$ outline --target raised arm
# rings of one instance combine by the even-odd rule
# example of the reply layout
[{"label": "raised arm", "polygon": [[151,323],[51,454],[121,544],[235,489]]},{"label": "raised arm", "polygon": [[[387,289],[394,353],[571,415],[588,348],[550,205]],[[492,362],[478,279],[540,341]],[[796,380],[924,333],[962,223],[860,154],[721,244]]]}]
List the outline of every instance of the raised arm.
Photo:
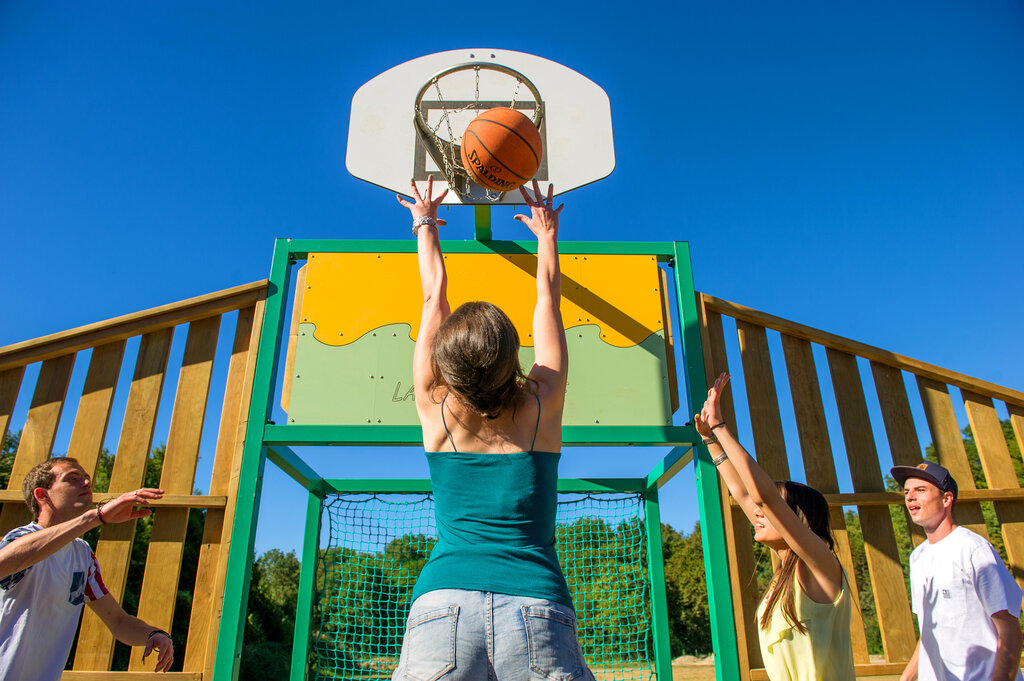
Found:
[{"label": "raised arm", "polygon": [[752,514],[759,510],[779,533],[786,544],[810,569],[816,581],[830,594],[837,594],[842,587],[842,573],[840,564],[826,542],[809,528],[796,514],[781,495],[772,479],[734,437],[722,419],[720,407],[721,394],[730,379],[729,375],[722,373],[709,392],[703,409],[695,418],[697,429],[706,439],[713,436],[718,440],[708,446],[716,460],[724,452],[727,459],[719,464],[719,468],[731,492],[743,506],[753,523]]},{"label": "raised arm", "polygon": [[429,400],[429,391],[434,379],[430,358],[433,338],[441,324],[451,314],[447,296],[447,280],[443,257],[440,247],[437,226],[446,222],[436,217],[437,209],[447,192],[442,192],[436,199],[432,198],[433,182],[431,177],[427,182],[426,192],[422,197],[414,181],[411,182],[412,195],[416,201],[410,202],[398,195],[398,202],[410,210],[413,218],[413,232],[417,239],[418,262],[423,298],[420,327],[414,350],[413,377],[417,406],[425,405]]},{"label": "raised arm", "polygon": [[538,183],[533,181],[533,197],[522,186],[520,190],[531,211],[531,216],[515,215],[515,219],[524,223],[537,237],[537,300],[533,321],[533,334],[535,353],[535,363],[528,375],[539,384],[541,400],[546,404],[543,413],[560,421],[568,370],[568,356],[564,329],[560,309],[560,284],[561,278],[557,244],[559,215],[564,205],[553,208],[553,186],[549,184],[546,198],[542,196]]}]

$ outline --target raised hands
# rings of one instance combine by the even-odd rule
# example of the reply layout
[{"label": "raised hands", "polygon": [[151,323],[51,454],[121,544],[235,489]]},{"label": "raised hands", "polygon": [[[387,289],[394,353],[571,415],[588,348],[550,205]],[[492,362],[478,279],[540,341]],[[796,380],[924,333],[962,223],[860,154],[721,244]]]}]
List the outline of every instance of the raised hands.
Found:
[{"label": "raised hands", "polygon": [[730,374],[722,373],[716,380],[712,388],[708,390],[707,398],[700,413],[695,415],[694,422],[699,434],[706,439],[712,435],[712,427],[723,422],[720,405],[721,396],[730,379]]},{"label": "raised hands", "polygon": [[99,517],[102,523],[119,523],[148,516],[152,511],[147,508],[135,508],[139,505],[147,506],[150,500],[160,499],[164,493],[162,489],[142,488],[135,491],[125,493],[107,502],[98,508]]},{"label": "raised hands", "polygon": [[410,210],[413,218],[413,233],[418,235],[418,227],[423,224],[430,224],[432,220],[436,225],[441,226],[446,224],[445,220],[436,218],[437,210],[447,193],[447,189],[439,195],[436,199],[432,198],[433,186],[433,177],[428,177],[425,195],[421,196],[414,180],[411,181],[412,195],[416,201],[410,202],[400,195],[396,194],[398,202]]},{"label": "raised hands", "polygon": [[533,198],[528,191],[521,186],[520,191],[526,203],[531,209],[531,216],[516,214],[513,219],[521,221],[539,238],[543,236],[550,235],[557,239],[559,214],[565,205],[561,203],[556,210],[553,206],[553,185],[549,184],[546,198],[543,198],[537,181],[533,180]]}]

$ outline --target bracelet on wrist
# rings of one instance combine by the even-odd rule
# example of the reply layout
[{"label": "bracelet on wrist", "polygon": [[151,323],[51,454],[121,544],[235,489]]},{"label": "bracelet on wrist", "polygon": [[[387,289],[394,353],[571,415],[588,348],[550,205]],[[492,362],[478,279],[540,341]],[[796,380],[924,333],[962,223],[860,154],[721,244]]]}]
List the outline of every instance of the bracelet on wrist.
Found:
[{"label": "bracelet on wrist", "polygon": [[727,422],[723,421],[710,427],[710,430],[713,431],[718,428],[723,427],[727,425]]},{"label": "bracelet on wrist", "polygon": [[714,444],[720,444],[718,438],[713,435],[702,439],[703,443],[707,446]]},{"label": "bracelet on wrist", "polygon": [[412,229],[414,236],[418,236],[419,228],[424,225],[428,225],[435,228],[437,224],[436,218],[429,216],[419,216],[413,220]]},{"label": "bracelet on wrist", "polygon": [[101,524],[108,524],[108,521],[105,520],[102,515],[101,511],[102,505],[96,508],[97,513],[97,517]]},{"label": "bracelet on wrist", "polygon": [[163,635],[170,639],[170,635],[165,631],[158,628],[153,630],[149,633],[147,637],[147,641],[155,635],[159,634]]},{"label": "bracelet on wrist", "polygon": [[725,461],[726,461],[728,457],[727,453],[723,452],[722,454],[713,459],[713,463],[716,467],[720,465]]}]

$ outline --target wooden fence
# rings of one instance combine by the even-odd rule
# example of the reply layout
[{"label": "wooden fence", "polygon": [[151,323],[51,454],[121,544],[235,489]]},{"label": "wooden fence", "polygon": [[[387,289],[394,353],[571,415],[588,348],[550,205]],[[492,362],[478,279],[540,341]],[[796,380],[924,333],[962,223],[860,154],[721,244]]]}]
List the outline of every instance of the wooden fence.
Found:
[{"label": "wooden fence", "polygon": [[[109,493],[95,495],[98,503],[142,486],[153,442],[166,380],[178,372],[160,483],[166,494],[156,507],[138,607],[138,617],[171,632],[189,514],[193,510],[205,510],[202,545],[196,569],[186,647],[175,651],[184,671],[170,676],[198,681],[209,676],[213,666],[246,414],[267,282],[261,281],[45,337],[0,348],[0,442],[8,432],[21,432],[7,490],[0,492],[0,533],[30,521],[20,487],[26,472],[51,455],[63,413],[78,403],[65,454],[77,458],[91,475],[95,471],[105,442],[113,408],[124,409],[110,476]],[[168,678],[154,673],[155,655],[142,662],[140,648],[133,648],[127,672],[110,672],[115,640],[97,616],[86,607],[71,671],[64,672],[63,680]],[[119,603],[123,599],[135,528],[135,521],[101,527],[96,552],[105,583]],[[209,494],[193,494],[202,435],[214,376],[226,375],[224,383],[213,385],[214,394],[223,393],[217,439],[214,449]],[[223,373],[213,371],[221,327],[230,325],[231,317],[235,317],[233,340]],[[89,356],[81,397],[68,399],[76,358]],[[188,325],[180,367],[168,367],[175,331]],[[24,422],[11,423],[19,401],[32,393]],[[138,355],[133,367],[123,362],[126,347],[135,347],[137,337]],[[131,372],[126,400],[114,398],[119,382],[126,383]],[[25,378],[39,368],[33,388]]]},{"label": "wooden fence", "polygon": [[[884,476],[888,475],[888,462],[882,464],[876,442],[886,442],[894,465],[916,465],[925,457],[913,415],[923,413],[938,459],[959,482],[960,492],[955,514],[957,523],[988,537],[980,502],[993,502],[1014,577],[1024,587],[1024,497],[1003,432],[995,402],[1003,402],[1018,446],[1024,445],[1024,393],[1012,390],[705,295],[697,294],[708,381],[729,368],[731,339],[727,339],[723,316],[734,320],[743,380],[735,389],[744,389],[752,434],[741,435],[768,473],[778,480],[791,478],[779,398],[788,391],[793,411],[784,413],[794,422],[806,483],[823,492],[829,501],[839,557],[848,575],[855,574],[842,506],[856,506],[862,530],[871,584],[851,584],[855,603],[860,603],[858,589],[870,589],[874,596],[885,662],[871,662],[861,612],[855,607],[852,636],[858,677],[901,673],[918,640],[889,507],[902,508],[902,495],[885,491]],[[745,679],[764,679],[754,616],[759,598],[750,525],[723,487],[723,502],[741,669]],[[988,489],[976,489],[950,388],[958,389],[974,437]],[[838,420],[846,459],[837,461],[830,438],[829,417]],[[824,350],[833,396],[823,392],[814,355]],[[780,340],[786,376],[783,382],[774,377],[772,347]],[[870,408],[860,366],[869,366],[879,409]],[[839,467],[846,467],[854,492],[840,494]],[[723,399],[727,421],[737,423],[731,391]],[[908,520],[913,546],[925,539],[922,530]],[[915,381],[920,400],[912,406],[907,380]]]}]

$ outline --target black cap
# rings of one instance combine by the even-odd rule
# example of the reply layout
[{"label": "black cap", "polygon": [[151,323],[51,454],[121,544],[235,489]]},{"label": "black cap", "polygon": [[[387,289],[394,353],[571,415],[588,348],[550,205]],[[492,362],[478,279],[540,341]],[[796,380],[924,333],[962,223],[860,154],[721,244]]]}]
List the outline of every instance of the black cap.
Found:
[{"label": "black cap", "polygon": [[923,461],[916,466],[894,466],[890,472],[894,479],[902,486],[908,478],[917,478],[925,480],[935,485],[943,492],[952,492],[955,501],[958,495],[958,487],[955,480],[946,468],[936,463],[928,461]]}]

